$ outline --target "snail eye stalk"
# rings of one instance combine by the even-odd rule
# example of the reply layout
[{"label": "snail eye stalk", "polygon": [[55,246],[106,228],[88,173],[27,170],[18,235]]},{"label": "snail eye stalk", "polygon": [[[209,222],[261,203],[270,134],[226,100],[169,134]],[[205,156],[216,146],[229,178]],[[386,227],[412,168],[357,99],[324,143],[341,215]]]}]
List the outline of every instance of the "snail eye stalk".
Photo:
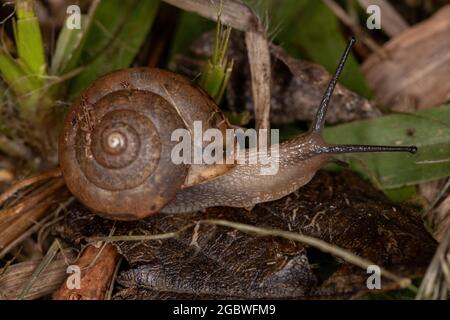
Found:
[{"label": "snail eye stalk", "polygon": [[[338,80],[341,74],[350,53],[351,49],[357,40],[352,36],[340,60],[335,73],[330,81],[326,90],[323,96],[315,117],[311,129],[312,132],[320,133],[323,131],[326,115],[330,101]],[[333,145],[323,147],[320,152],[323,153],[335,154],[344,153],[378,152],[408,152],[413,154],[417,152],[417,146],[381,146],[359,145]]]},{"label": "snail eye stalk", "polygon": [[326,115],[329,103],[339,78],[350,53],[352,47],[357,40],[353,37],[352,37],[347,46],[341,58],[335,73],[330,81],[326,90],[323,96],[315,117],[312,127],[312,131],[320,133],[323,129]]}]

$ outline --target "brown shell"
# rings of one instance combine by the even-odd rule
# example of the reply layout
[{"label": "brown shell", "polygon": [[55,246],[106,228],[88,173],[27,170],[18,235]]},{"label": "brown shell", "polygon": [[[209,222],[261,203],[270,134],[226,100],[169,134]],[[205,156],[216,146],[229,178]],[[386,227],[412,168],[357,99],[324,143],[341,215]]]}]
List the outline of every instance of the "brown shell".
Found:
[{"label": "brown shell", "polygon": [[[202,122],[204,129],[213,127],[225,130],[228,126],[222,114],[210,97],[190,81],[182,76],[163,70],[147,68],[134,68],[114,72],[100,78],[77,98],[68,113],[60,140],[59,153],[60,166],[68,188],[85,205],[104,216],[115,219],[126,220],[145,218],[163,207],[177,194],[188,173],[189,165],[175,165],[170,158],[172,148],[177,142],[171,141],[171,134],[175,129],[182,128],[192,129],[194,119]],[[111,137],[118,138],[111,143]]]}]

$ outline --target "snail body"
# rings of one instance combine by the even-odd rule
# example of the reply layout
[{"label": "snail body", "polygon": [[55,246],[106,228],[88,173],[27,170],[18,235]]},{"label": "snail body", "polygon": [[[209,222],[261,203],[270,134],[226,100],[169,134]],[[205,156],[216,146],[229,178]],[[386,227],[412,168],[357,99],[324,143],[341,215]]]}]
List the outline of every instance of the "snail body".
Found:
[{"label": "snail body", "polygon": [[[171,132],[182,127],[193,132],[194,121],[200,121],[204,129],[215,128],[224,133],[230,126],[212,98],[186,78],[168,71],[150,68],[135,68],[116,71],[100,78],[75,100],[66,118],[60,141],[59,152],[60,167],[69,190],[85,205],[104,217],[121,220],[141,219],[157,212],[176,213],[190,212],[214,206],[251,207],[258,203],[279,199],[308,183],[319,169],[332,160],[336,153],[405,151],[415,153],[416,147],[365,146],[361,145],[330,145],[324,142],[321,135],[328,104],[340,73],[354,41],[352,39],[325,94],[310,131],[301,136],[278,145],[278,152],[268,154],[279,166],[275,175],[261,175],[262,162],[235,161],[231,164],[194,165],[174,163],[171,159],[171,151],[177,142],[171,140]],[[256,147],[239,154],[248,160],[260,152]]]},{"label": "snail body", "polygon": [[[179,213],[196,211],[215,206],[224,206],[250,208],[259,203],[276,200],[281,198],[293,192],[310,181],[317,171],[331,160],[333,156],[319,151],[326,145],[319,134],[306,134],[280,144],[278,154],[269,156],[274,156],[278,158],[269,160],[278,162],[278,172],[274,175],[261,175],[262,163],[251,164],[247,161],[239,162],[225,174],[218,176],[213,179],[192,186],[179,191],[172,200],[160,212],[167,213]],[[256,153],[257,149],[247,149],[242,157],[246,159],[252,159],[252,153]]]}]

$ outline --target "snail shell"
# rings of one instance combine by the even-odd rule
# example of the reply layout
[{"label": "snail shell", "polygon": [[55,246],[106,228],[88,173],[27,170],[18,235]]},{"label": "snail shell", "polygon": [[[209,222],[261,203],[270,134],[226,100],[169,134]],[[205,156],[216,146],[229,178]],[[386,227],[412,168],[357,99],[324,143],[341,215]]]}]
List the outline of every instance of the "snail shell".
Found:
[{"label": "snail shell", "polygon": [[184,77],[164,70],[147,68],[134,68],[114,72],[100,78],[92,85],[74,102],[66,119],[59,146],[59,154],[60,166],[68,188],[82,203],[102,215],[111,218],[125,220],[144,218],[156,212],[167,204],[181,188],[189,172],[189,165],[175,165],[170,158],[172,148],[177,142],[171,141],[171,133],[178,128],[193,129],[193,121],[197,120],[202,121],[204,128],[218,128],[225,131],[227,123],[214,102],[205,92]]}]

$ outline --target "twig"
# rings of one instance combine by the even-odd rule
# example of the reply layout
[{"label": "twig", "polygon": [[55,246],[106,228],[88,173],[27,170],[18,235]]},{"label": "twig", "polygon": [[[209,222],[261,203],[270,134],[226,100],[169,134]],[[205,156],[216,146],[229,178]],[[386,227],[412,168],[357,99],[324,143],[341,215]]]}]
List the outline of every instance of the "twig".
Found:
[{"label": "twig", "polygon": [[190,228],[196,224],[190,224],[185,226],[178,230],[173,232],[169,232],[161,234],[149,235],[134,235],[112,236],[107,236],[87,237],[86,240],[90,243],[101,241],[109,242],[132,241],[140,241],[161,240],[168,239],[177,237],[184,231]]}]

